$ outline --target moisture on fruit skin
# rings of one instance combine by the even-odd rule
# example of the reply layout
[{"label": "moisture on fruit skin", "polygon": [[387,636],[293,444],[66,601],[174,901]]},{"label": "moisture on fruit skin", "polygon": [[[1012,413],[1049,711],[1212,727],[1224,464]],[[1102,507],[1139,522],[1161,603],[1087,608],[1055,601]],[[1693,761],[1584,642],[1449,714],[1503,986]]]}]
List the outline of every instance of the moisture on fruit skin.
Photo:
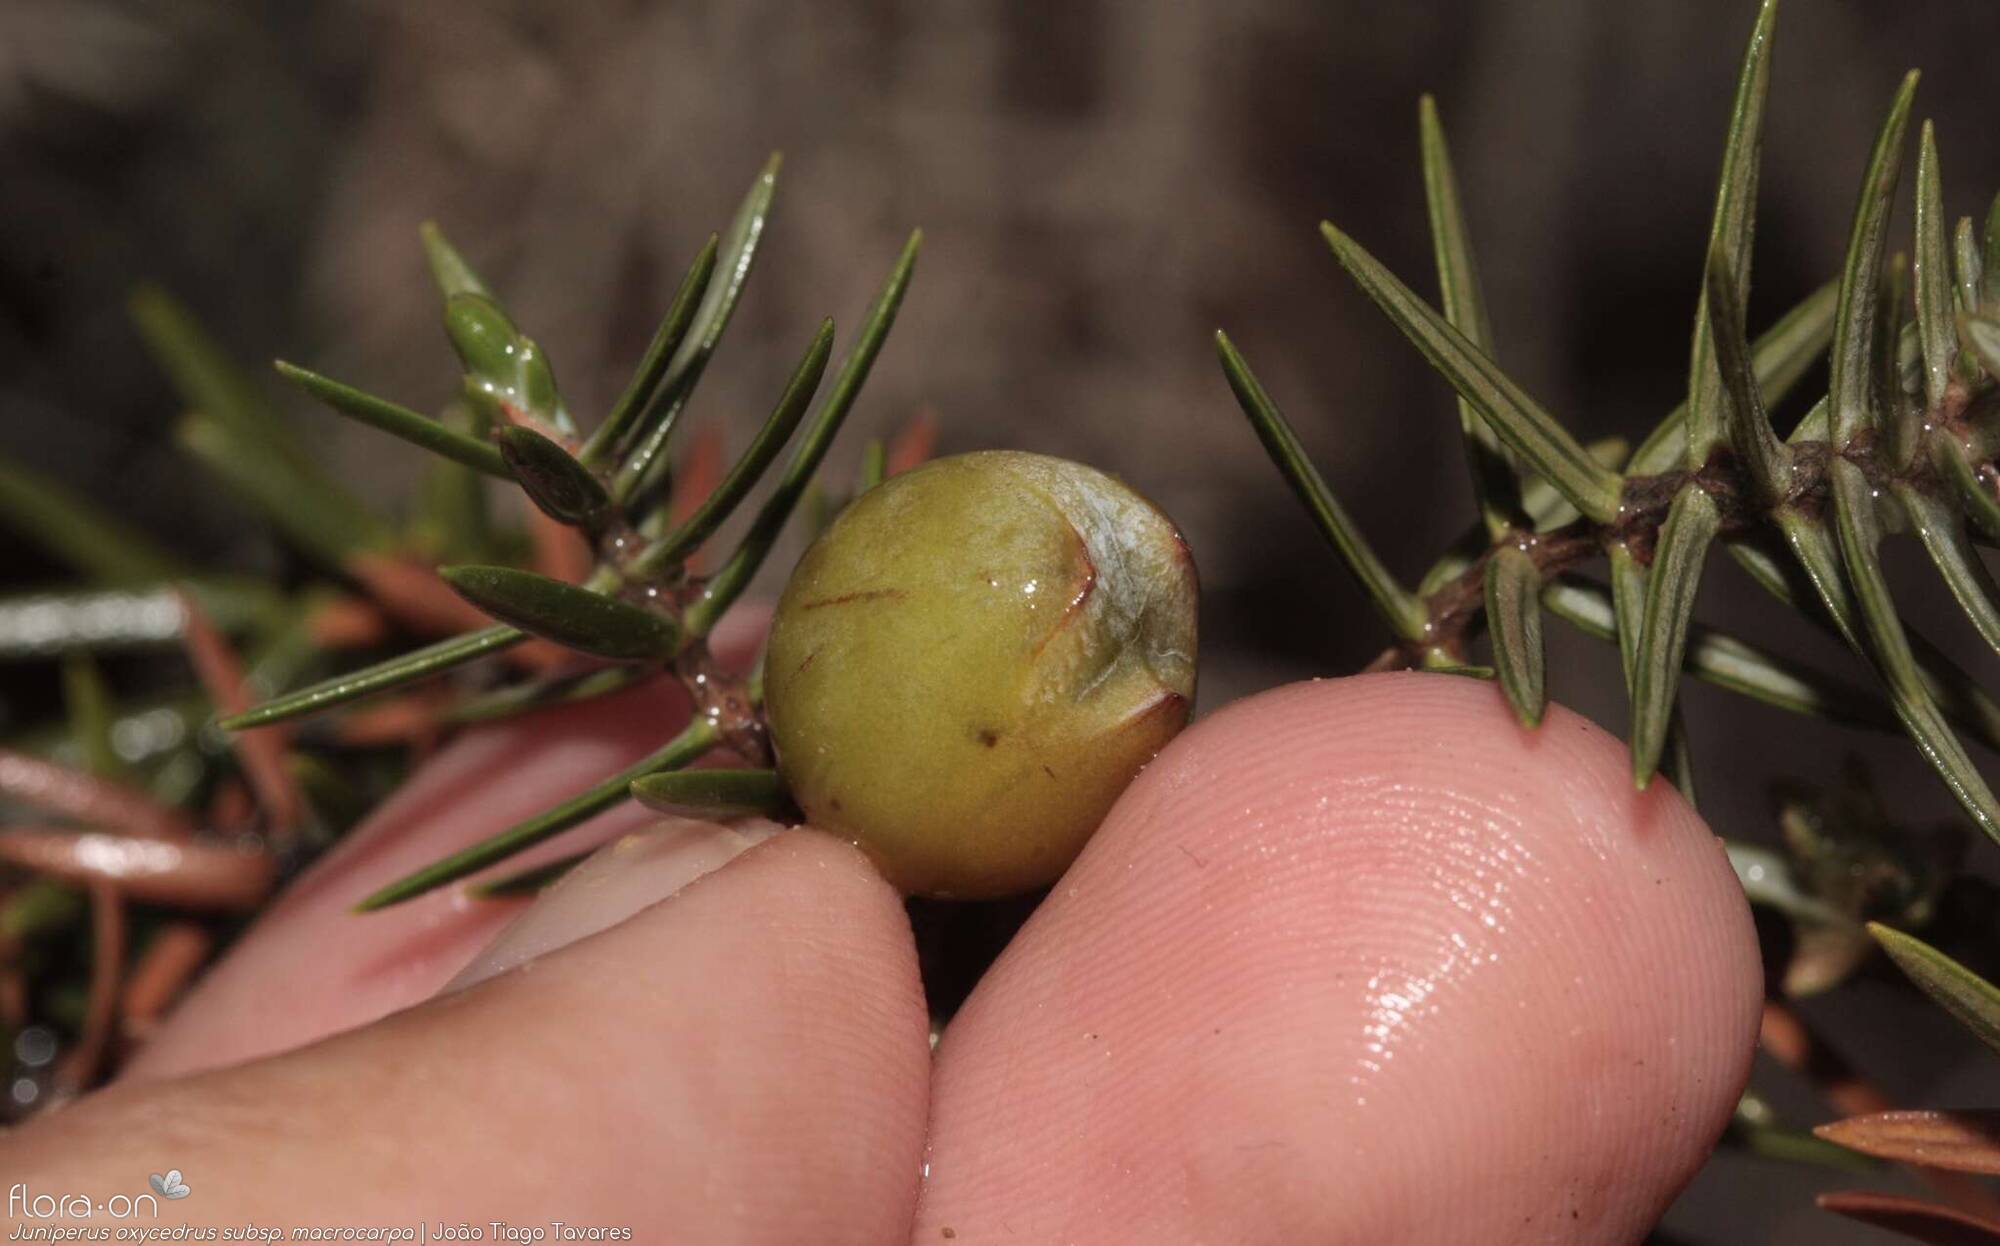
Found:
[{"label": "moisture on fruit skin", "polygon": [[1197,590],[1192,559],[1171,521],[1137,493],[1093,468],[1034,454],[993,450],[941,459],[890,479],[859,498],[812,544],[777,605],[766,661],[767,716],[782,778],[811,824],[856,841],[905,892],[966,897],[1002,895],[1051,882],[1068,865],[1126,784],[1186,722],[1194,694]]}]

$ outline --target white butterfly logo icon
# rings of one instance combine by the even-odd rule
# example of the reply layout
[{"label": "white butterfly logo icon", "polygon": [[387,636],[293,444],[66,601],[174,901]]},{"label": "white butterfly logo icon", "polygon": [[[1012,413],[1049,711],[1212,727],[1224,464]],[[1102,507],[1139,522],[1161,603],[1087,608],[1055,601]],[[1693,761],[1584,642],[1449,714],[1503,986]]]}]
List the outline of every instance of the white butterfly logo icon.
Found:
[{"label": "white butterfly logo icon", "polygon": [[170,1200],[177,1200],[187,1197],[191,1191],[184,1181],[181,1171],[177,1169],[171,1169],[163,1175],[158,1173],[150,1174],[149,1183],[155,1192]]}]

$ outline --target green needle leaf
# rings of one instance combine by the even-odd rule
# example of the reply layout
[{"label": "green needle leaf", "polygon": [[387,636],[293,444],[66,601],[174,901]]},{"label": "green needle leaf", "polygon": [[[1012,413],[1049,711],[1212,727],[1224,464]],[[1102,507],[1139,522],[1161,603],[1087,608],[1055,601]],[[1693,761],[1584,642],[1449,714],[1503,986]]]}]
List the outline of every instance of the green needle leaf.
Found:
[{"label": "green needle leaf", "polygon": [[1881,534],[1874,509],[1873,491],[1859,466],[1835,456],[1828,467],[1841,555],[1869,643],[1867,651],[1881,674],[1907,730],[1923,754],[1983,832],[2000,841],[2000,806],[1947,726],[1929,694],[1890,595],[1877,552]]},{"label": "green needle leaf", "polygon": [[649,491],[668,461],[662,454],[686,404],[730,320],[754,264],[775,191],[782,155],[774,152],[751,187],[723,239],[716,279],[707,282],[693,324],[672,354],[664,376],[634,422],[635,441],[628,448],[611,488],[613,498],[622,504]]},{"label": "green needle leaf", "polygon": [[666,813],[705,818],[725,818],[755,815],[778,817],[790,811],[790,799],[776,772],[768,769],[704,769],[674,771],[652,775],[631,783],[630,794],[646,807]]},{"label": "green needle leaf", "polygon": [[439,567],[438,575],[468,601],[505,623],[579,651],[612,660],[637,661],[669,659],[680,649],[680,629],[671,619],[645,608],[587,588],[503,565]]},{"label": "green needle leaf", "polygon": [[[1884,731],[1898,731],[1897,718],[1878,694],[1827,673],[1763,650],[1732,635],[1692,623],[1682,669],[1704,681],[1791,712],[1821,718],[1844,725]],[[1611,597],[1603,587],[1567,573],[1543,590],[1542,603],[1550,612],[1600,640],[1618,641],[1625,633],[1619,626]]]},{"label": "green needle leaf", "polygon": [[86,902],[83,891],[46,878],[31,878],[11,891],[0,903],[0,938],[13,947],[30,938],[71,924],[82,916]]},{"label": "green needle leaf", "polygon": [[180,305],[162,291],[148,287],[134,293],[129,307],[136,327],[190,412],[175,432],[182,445],[300,548],[337,567],[351,550],[385,545],[391,534],[361,502],[300,447],[287,426],[246,375],[232,363]]},{"label": "green needle leaf", "polygon": [[579,823],[626,798],[631,783],[647,775],[688,765],[717,746],[720,740],[719,728],[699,717],[670,742],[647,757],[547,811],[522,822],[486,840],[452,854],[372,894],[356,907],[361,912],[373,911],[401,903],[500,862]]},{"label": "green needle leaf", "polygon": [[184,306],[158,287],[142,286],[131,295],[129,313],[154,360],[161,366],[186,407],[204,414],[241,439],[253,441],[297,467],[306,464],[306,458],[247,376],[223,353]]},{"label": "green needle leaf", "polygon": [[294,545],[332,569],[343,569],[353,552],[391,545],[391,533],[377,520],[343,494],[320,491],[310,477],[294,472],[259,443],[242,439],[221,423],[202,413],[190,413],[175,426],[175,439],[182,449],[216,475],[235,494],[274,525]]},{"label": "green needle leaf", "polygon": [[447,333],[465,369],[465,395],[491,424],[511,424],[527,419],[571,437],[577,430],[559,396],[551,366],[538,345],[520,331],[502,307],[487,295],[464,292],[447,297],[444,316]]},{"label": "green needle leaf", "polygon": [[1917,193],[1915,219],[1914,286],[1916,317],[1924,359],[1926,400],[1933,411],[1941,404],[1958,346],[1953,328],[1954,312],[1951,275],[1945,241],[1946,219],[1944,213],[1938,155],[1932,123],[1927,120],[1922,125],[1916,171]]},{"label": "green needle leaf", "polygon": [[1322,223],[1321,231],[1340,262],[1363,289],[1529,467],[1545,476],[1578,510],[1596,522],[1609,523],[1619,512],[1621,476],[1601,466],[1555,419],[1522,391],[1475,345],[1350,238],[1329,223]]},{"label": "green needle leaf", "polygon": [[[1732,557],[1772,596],[1843,639],[1858,654],[1866,655],[1856,628],[1856,611],[1841,574],[1839,549],[1823,522],[1798,511],[1781,510],[1776,517],[1783,537],[1795,560],[1784,564],[1752,540],[1734,539],[1726,544]],[[1907,636],[1929,695],[1949,719],[1989,747],[2000,749],[2000,707],[1976,680],[1913,628]],[[1898,722],[1908,722],[1903,708],[1896,707]]]},{"label": "green needle leaf", "polygon": [[521,426],[510,426],[497,431],[498,452],[506,467],[537,507],[557,521],[595,533],[603,524],[611,509],[611,502],[601,482],[562,446],[532,429]]},{"label": "green needle leaf", "polygon": [[1689,627],[1707,549],[1720,527],[1720,510],[1712,496],[1691,482],[1677,493],[1659,536],[1657,552],[1648,574],[1643,629],[1634,657],[1632,753],[1634,781],[1643,789],[1657,769],[1670,726]]},{"label": "green needle leaf", "polygon": [[495,298],[492,291],[449,242],[435,221],[425,221],[419,227],[420,237],[432,275],[440,291],[447,298],[464,292],[491,299]]},{"label": "green needle leaf", "polygon": [[2000,320],[1990,319],[1982,315],[1961,315],[1958,320],[1961,336],[1989,376],[2000,376]]},{"label": "green needle leaf", "polygon": [[1494,663],[1502,689],[1521,723],[1530,728],[1540,724],[1546,705],[1545,655],[1542,637],[1539,600],[1540,574],[1532,556],[1514,545],[1500,545],[1487,563],[1485,582],[1486,613],[1493,640]]},{"label": "green needle leaf", "polygon": [[277,697],[240,715],[222,720],[219,726],[232,731],[246,730],[314,714],[348,702],[422,679],[523,642],[527,637],[525,632],[511,626],[497,626],[461,634],[377,664]]},{"label": "green needle leaf", "polygon": [[[1744,56],[1730,121],[1708,248],[1711,263],[1721,263],[1737,300],[1730,310],[1740,324],[1750,269],[1756,197],[1776,0],[1764,0]],[[1719,413],[1722,389],[1711,331],[1716,286],[1712,279],[1705,285],[1696,316],[1690,367],[1687,464],[1696,470],[1703,466],[1723,437]]]},{"label": "green needle leaf", "polygon": [[1941,499],[1903,480],[1892,486],[1914,530],[1969,619],[1986,642],[2000,652],[2000,611],[1995,605],[1996,585],[1963,529],[1957,510]]},{"label": "green needle leaf", "polygon": [[341,414],[391,434],[431,452],[503,480],[511,478],[499,451],[492,445],[463,434],[434,419],[280,359],[273,364],[280,376],[298,385]]},{"label": "green needle leaf", "polygon": [[[1616,620],[1615,637],[1620,655],[1624,682],[1629,696],[1635,691],[1639,660],[1638,647],[1644,635],[1644,619],[1649,569],[1638,562],[1628,542],[1613,543],[1609,551],[1611,570],[1611,610]],[[1668,720],[1660,768],[1683,793],[1691,805],[1695,802],[1690,757],[1677,693]],[[1693,669],[1693,657],[1684,659],[1684,668]]]},{"label": "green needle leaf", "polygon": [[460,700],[440,711],[440,721],[453,726],[503,719],[546,706],[582,702],[617,693],[647,679],[663,675],[658,668],[629,664],[568,672],[511,684]]},{"label": "green needle leaf", "polygon": [[[1889,258],[1878,292],[1873,362],[1875,377],[1876,422],[1882,434],[1877,444],[1887,466],[1899,472],[1909,468],[1919,447],[1925,423],[1921,397],[1921,348],[1916,323],[1904,321],[1903,310],[1910,298],[1910,264],[1900,251]],[[1910,350],[1910,385],[1905,387],[1902,357],[1906,344]]]},{"label": "green needle leaf", "polygon": [[1639,645],[1643,638],[1648,568],[1639,562],[1628,543],[1619,541],[1609,549],[1609,557],[1614,625],[1611,632],[1618,644],[1624,681],[1629,695],[1635,687]]},{"label": "green needle leaf", "polygon": [[1789,496],[1792,480],[1790,452],[1776,437],[1761,402],[1740,313],[1743,304],[1725,258],[1718,252],[1710,255],[1704,304],[1711,323],[1708,336],[1712,355],[1711,367],[1721,379],[1718,403],[1735,454],[1744,463],[1766,504],[1775,507]]},{"label": "green needle leaf", "polygon": [[[1766,410],[1782,401],[1821,358],[1829,342],[1838,293],[1838,282],[1829,282],[1793,308],[1752,344],[1752,365]],[[1662,421],[1631,456],[1626,469],[1629,475],[1656,475],[1678,465],[1685,458],[1687,403],[1681,404]]]},{"label": "green needle leaf", "polygon": [[1964,447],[1953,437],[1946,435],[1931,438],[1934,459],[1940,465],[1961,503],[1966,515],[1991,542],[2000,543],[2000,498],[1993,487],[1980,479]]},{"label": "green needle leaf", "polygon": [[[1459,197],[1457,181],[1434,98],[1426,94],[1420,101],[1420,132],[1425,188],[1443,311],[1447,319],[1484,353],[1495,356],[1494,342]],[[1461,429],[1476,499],[1489,537],[1497,539],[1520,523],[1519,479],[1492,432],[1469,402],[1459,399]]]},{"label": "green needle leaf", "polygon": [[1954,234],[1953,245],[1959,309],[1970,314],[1980,309],[1980,291],[1983,275],[1983,263],[1979,249],[1977,235],[1972,219],[1968,216],[1959,218]]},{"label": "green needle leaf", "polygon": [[[496,557],[504,545],[497,542],[484,473],[454,461],[438,457],[427,464],[419,481],[417,499],[403,544],[409,549],[425,551],[449,560],[481,560]],[[438,419],[454,431],[464,433],[481,419],[464,403],[450,406]]]},{"label": "green needle leaf", "polygon": [[2000,195],[1996,195],[1990,207],[1984,228],[1983,245],[1984,257],[1980,302],[1982,307],[2000,306]]},{"label": "green needle leaf", "polygon": [[827,366],[834,337],[834,324],[830,318],[823,321],[777,403],[748,448],[713,491],[676,531],[642,552],[634,564],[635,576],[651,576],[679,562],[701,545],[728,518],[769,467],[806,414]]},{"label": "green needle leaf", "polygon": [[641,363],[604,422],[592,434],[579,455],[586,464],[597,467],[611,456],[658,387],[693,323],[717,264],[718,238],[713,233],[688,269],[676,294],[641,359]]},{"label": "green needle leaf", "polygon": [[0,457],[0,518],[92,580],[109,585],[143,585],[177,578],[186,570],[176,557],[138,533],[110,519],[79,496],[6,459]]},{"label": "green needle leaf", "polygon": [[1752,903],[1769,906],[1793,918],[1811,923],[1851,927],[1853,923],[1829,904],[1801,890],[1794,879],[1790,864],[1781,854],[1760,846],[1725,840],[1727,855],[1742,887]]},{"label": "green needle leaf", "polygon": [[590,856],[589,851],[566,855],[536,866],[470,886],[467,891],[480,899],[503,899],[537,894],[567,874]]},{"label": "green needle leaf", "polygon": [[309,506],[365,527],[374,524],[364,507],[318,467],[246,374],[230,360],[177,301],[156,288],[146,287],[133,293],[130,313],[148,348],[188,408],[217,424],[235,445],[230,457],[255,466],[260,474],[289,483],[298,506]]},{"label": "green needle leaf", "polygon": [[867,491],[882,483],[887,473],[887,445],[879,438],[871,438],[865,443],[857,485],[857,494]]},{"label": "green needle leaf", "polygon": [[868,314],[852,352],[844,360],[814,417],[807,425],[783,476],[756,516],[741,543],[685,613],[689,634],[704,637],[748,586],[813,477],[835,434],[851,409],[892,326],[912,276],[922,241],[922,231],[912,232]]},{"label": "green needle leaf", "polygon": [[109,689],[96,662],[86,653],[74,653],[66,656],[62,664],[63,705],[67,715],[71,738],[83,760],[85,769],[96,776],[117,780],[127,778],[127,768],[112,743],[112,731],[116,714]]},{"label": "green needle leaf", "polygon": [[1872,151],[1855,216],[1840,291],[1831,358],[1829,437],[1835,449],[1844,449],[1859,431],[1873,426],[1871,359],[1876,330],[1877,296],[1886,249],[1887,224],[1901,164],[1901,151],[1919,73],[1911,71],[1903,80]]},{"label": "green needle leaf", "polygon": [[1908,978],[1985,1043],[2000,1052],[2000,989],[1924,941],[1873,921],[1866,928]]},{"label": "green needle leaf", "polygon": [[1391,575],[1341,506],[1299,442],[1293,430],[1224,332],[1217,331],[1216,340],[1222,366],[1235,396],[1269,455],[1323,533],[1355,574],[1396,637],[1409,642],[1420,642],[1428,630],[1428,613],[1423,604]]}]

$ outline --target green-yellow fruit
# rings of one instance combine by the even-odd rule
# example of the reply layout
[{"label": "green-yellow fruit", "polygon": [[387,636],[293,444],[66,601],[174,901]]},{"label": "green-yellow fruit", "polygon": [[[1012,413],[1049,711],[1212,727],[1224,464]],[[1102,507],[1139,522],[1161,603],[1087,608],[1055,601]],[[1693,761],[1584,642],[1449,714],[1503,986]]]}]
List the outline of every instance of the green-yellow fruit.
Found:
[{"label": "green-yellow fruit", "polygon": [[862,845],[894,883],[911,893],[970,897],[1006,894],[1051,882],[1070,863],[1125,785],[1186,722],[1194,694],[1197,590],[1192,559],[1171,520],[1125,485],[1089,467],[1039,455],[995,451],[944,458],[892,478],[859,498],[813,544],[792,576],[776,610],[766,662],[767,714],[782,778],[812,824]]}]

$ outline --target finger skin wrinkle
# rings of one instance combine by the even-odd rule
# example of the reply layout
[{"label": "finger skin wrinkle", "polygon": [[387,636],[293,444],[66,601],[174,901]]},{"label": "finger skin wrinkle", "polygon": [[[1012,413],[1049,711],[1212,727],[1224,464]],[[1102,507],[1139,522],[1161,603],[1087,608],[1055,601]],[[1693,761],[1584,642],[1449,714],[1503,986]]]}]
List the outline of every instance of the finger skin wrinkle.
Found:
[{"label": "finger skin wrinkle", "polygon": [[929,1171],[915,1240],[1063,1242],[1630,1242],[1643,1232],[1712,1146],[1749,1068],[1760,980],[1748,911],[1717,841],[1666,784],[1632,792],[1622,744],[1557,707],[1537,733],[1519,730],[1495,689],[1446,676],[1386,675],[1284,688],[1221,711],[1185,733],[1135,784],[1079,861],[955,1020],[938,1053]]}]

